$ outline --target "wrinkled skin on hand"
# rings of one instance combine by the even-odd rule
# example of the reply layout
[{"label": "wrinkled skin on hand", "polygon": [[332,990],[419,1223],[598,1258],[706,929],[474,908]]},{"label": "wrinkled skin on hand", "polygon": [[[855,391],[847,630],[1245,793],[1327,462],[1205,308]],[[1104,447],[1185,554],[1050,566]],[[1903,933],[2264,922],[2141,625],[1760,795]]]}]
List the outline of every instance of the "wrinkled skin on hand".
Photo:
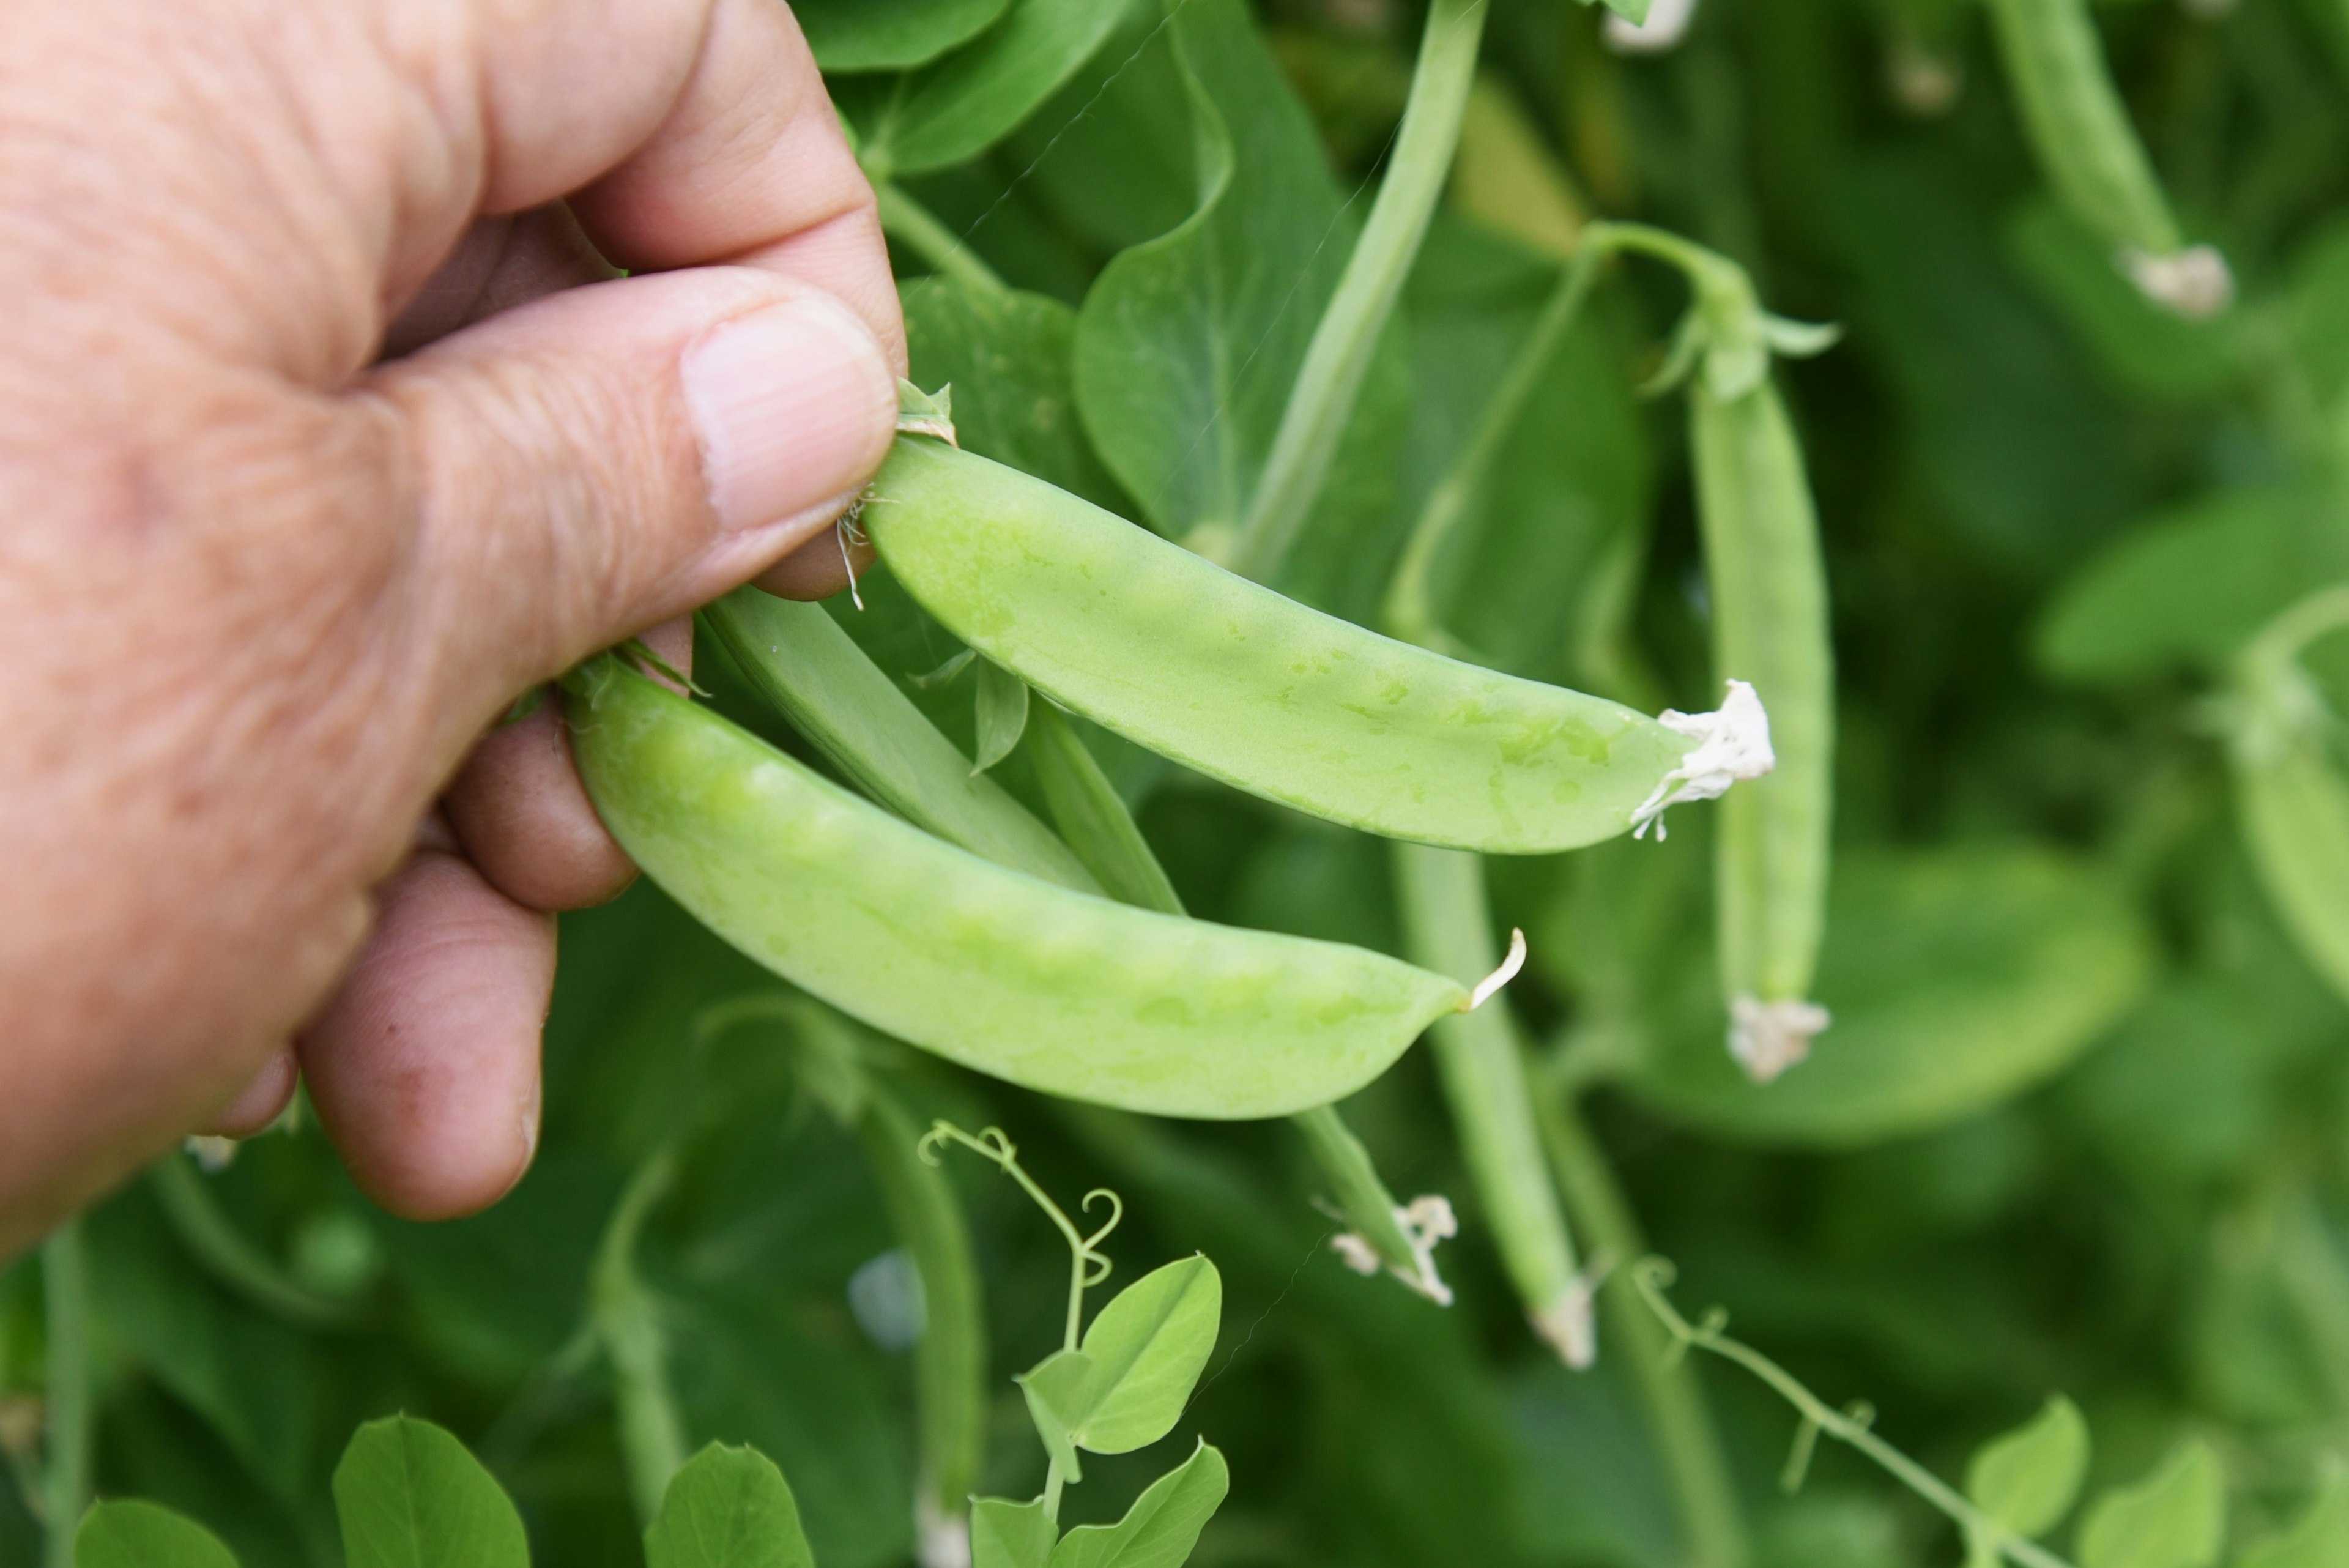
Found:
[{"label": "wrinkled skin on hand", "polygon": [[679,616],[745,578],[814,597],[841,581],[830,523],[886,452],[903,336],[874,206],[789,11],[768,0],[83,0],[0,14],[0,293],[11,304],[0,361],[0,794],[8,897],[0,912],[0,1257],[193,1128],[252,1131],[277,1113],[300,1068],[357,1178],[391,1209],[419,1217],[462,1213],[496,1199],[525,1168],[537,1133],[537,1043],[554,964],[552,912],[612,897],[633,873],[586,806],[556,707],[496,729],[514,696],[603,645],[642,632],[677,663],[689,652]]}]

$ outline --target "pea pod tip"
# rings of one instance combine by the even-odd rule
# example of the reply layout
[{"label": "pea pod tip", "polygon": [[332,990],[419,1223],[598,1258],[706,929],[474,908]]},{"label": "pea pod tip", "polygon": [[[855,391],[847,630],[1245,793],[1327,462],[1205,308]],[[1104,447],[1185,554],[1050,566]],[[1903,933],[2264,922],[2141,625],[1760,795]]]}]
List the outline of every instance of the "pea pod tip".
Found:
[{"label": "pea pod tip", "polygon": [[1631,815],[1634,837],[1643,837],[1653,825],[1659,843],[1668,836],[1663,815],[1671,805],[1718,798],[1735,784],[1764,776],[1775,766],[1767,713],[1752,684],[1730,678],[1721,709],[1693,715],[1669,709],[1657,718],[1660,724],[1697,742]]},{"label": "pea pod tip", "polygon": [[1831,1025],[1833,1016],[1823,1007],[1799,997],[1764,1002],[1752,995],[1739,995],[1733,1000],[1727,1043],[1731,1054],[1755,1084],[1768,1084],[1808,1056],[1814,1038]]}]

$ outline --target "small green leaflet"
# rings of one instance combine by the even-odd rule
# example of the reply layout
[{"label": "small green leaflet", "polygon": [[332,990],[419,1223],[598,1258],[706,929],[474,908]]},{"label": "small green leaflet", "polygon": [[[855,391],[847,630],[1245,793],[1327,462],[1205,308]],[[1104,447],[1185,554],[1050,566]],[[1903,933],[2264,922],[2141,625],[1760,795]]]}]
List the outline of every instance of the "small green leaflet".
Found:
[{"label": "small green leaflet", "polygon": [[982,773],[993,767],[1017,747],[1027,727],[1030,691],[1022,680],[988,660],[979,660],[978,666],[976,701],[976,759],[973,774]]},{"label": "small green leaflet", "polygon": [[1201,1532],[1228,1492],[1228,1469],[1219,1450],[1202,1442],[1185,1464],[1151,1484],[1116,1526],[1081,1526],[1070,1532],[1051,1552],[1049,1568],[1175,1568],[1188,1558]]},{"label": "small green leaflet", "polygon": [[671,1480],[659,1518],[645,1536],[647,1568],[815,1568],[792,1494],[780,1469],[757,1449],[711,1443]]},{"label": "small green leaflet", "polygon": [[1003,16],[1009,0],[796,0],[792,7],[823,70],[843,72],[903,70],[927,63],[977,36]]},{"label": "small green leaflet", "polygon": [[528,1568],[530,1557],[522,1521],[503,1490],[455,1437],[431,1423],[400,1416],[367,1424],[358,1429],[334,1473],[333,1488],[348,1568]]},{"label": "small green leaflet", "polygon": [[999,20],[968,47],[905,78],[882,84],[864,112],[850,109],[864,139],[864,158],[881,177],[922,172],[967,161],[1011,131],[1061,87],[1102,42],[1122,17],[1123,6],[1102,0],[1013,0]]},{"label": "small green leaflet", "polygon": [[1158,1440],[1173,1428],[1212,1350],[1220,1323],[1221,1281],[1213,1262],[1201,1254],[1154,1270],[1119,1294],[1101,1311],[1084,1334],[1082,1349],[1092,1366],[1081,1414],[1071,1431],[1074,1442],[1092,1452],[1109,1454],[1127,1452]]},{"label": "small green leaflet", "polygon": [[[2085,1419],[2071,1400],[2058,1394],[2029,1423],[1982,1446],[1970,1462],[1965,1490],[1979,1509],[2018,1535],[2036,1538],[2056,1526],[2070,1511],[2083,1484],[2090,1452],[2090,1438]],[[1985,1543],[1976,1543],[1976,1554],[1986,1563],[1996,1559]]]},{"label": "small green leaflet", "polygon": [[1069,1480],[1081,1480],[1081,1468],[1071,1432],[1084,1418],[1093,1370],[1091,1359],[1080,1352],[1056,1352],[1028,1373],[1014,1379],[1020,1386],[1033,1422],[1049,1454]]},{"label": "small green leaflet", "polygon": [[2298,1521],[2284,1531],[2254,1542],[2239,1557],[2233,1568],[2335,1568],[2349,1561],[2349,1476],[2337,1471],[2326,1479],[2317,1497]]},{"label": "small green leaflet", "polygon": [[2216,1453],[2199,1438],[2180,1443],[2157,1470],[2134,1486],[2108,1490],[2095,1503],[2081,1531],[2078,1552],[2081,1568],[2215,1568],[2224,1540],[2227,1488]]},{"label": "small green leaflet", "polygon": [[207,1530],[172,1511],[144,1501],[109,1501],[97,1504],[86,1513],[74,1537],[74,1568],[237,1568],[235,1557]]},{"label": "small green leaflet", "polygon": [[1022,1504],[994,1498],[975,1500],[971,1518],[972,1568],[1048,1568],[1057,1537],[1057,1526],[1045,1513],[1041,1497]]}]

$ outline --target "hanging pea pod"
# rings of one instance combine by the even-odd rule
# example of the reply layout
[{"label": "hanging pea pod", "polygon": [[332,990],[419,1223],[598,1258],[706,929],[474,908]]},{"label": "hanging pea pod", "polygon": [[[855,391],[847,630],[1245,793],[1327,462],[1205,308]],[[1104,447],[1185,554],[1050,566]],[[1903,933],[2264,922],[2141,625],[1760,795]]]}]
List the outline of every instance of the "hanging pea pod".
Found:
[{"label": "hanging pea pod", "polygon": [[1828,1016],[1807,999],[1824,931],[1832,805],[1834,670],[1817,522],[1799,446],[1770,373],[1770,355],[1819,352],[1836,334],[1764,314],[1742,268],[1674,236],[1630,225],[1592,225],[1591,243],[1609,248],[1637,249],[1670,261],[1686,274],[1694,296],[1660,384],[1688,378],[1692,452],[1717,671],[1731,681],[1733,710],[1747,682],[1768,711],[1761,748],[1775,761],[1768,777],[1730,794],[1718,825],[1717,911],[1721,971],[1730,1013],[1729,1049],[1753,1077],[1765,1082],[1803,1058]]},{"label": "hanging pea pod", "polygon": [[2349,783],[2335,758],[2341,724],[2298,659],[2309,644],[2349,626],[2349,584],[2313,595],[2270,624],[2237,660],[2229,749],[2240,823],[2260,880],[2301,952],[2344,1000],[2349,1002]]},{"label": "hanging pea pod", "polygon": [[1994,29],[2026,130],[2047,179],[2073,214],[2115,248],[2116,263],[2150,301],[2178,315],[2192,317],[2213,316],[2232,302],[2233,280],[2222,255],[2211,246],[2187,244],[2111,78],[2086,0],[1990,0]]},{"label": "hanging pea pod", "polygon": [[1699,739],[1614,702],[1474,667],[1392,640],[1287,599],[1048,484],[929,439],[901,438],[868,496],[864,525],[902,586],[955,635],[1041,692],[1141,745],[1253,794],[1383,836],[1499,853],[1537,853],[1580,846],[1630,831],[1673,803],[1718,796],[1742,774],[1711,767],[1719,751],[1698,757]]},{"label": "hanging pea pod", "polygon": [[1158,1114],[1224,1119],[1278,1116],[1340,1098],[1382,1072],[1435,1016],[1473,1004],[1458,982],[1356,948],[1174,919],[1076,893],[971,856],[851,795],[763,742],[605,655],[566,676],[574,753],[592,799],[616,839],[647,875],[710,929],[794,983],[885,1032],[983,1072],[1050,1093]]}]

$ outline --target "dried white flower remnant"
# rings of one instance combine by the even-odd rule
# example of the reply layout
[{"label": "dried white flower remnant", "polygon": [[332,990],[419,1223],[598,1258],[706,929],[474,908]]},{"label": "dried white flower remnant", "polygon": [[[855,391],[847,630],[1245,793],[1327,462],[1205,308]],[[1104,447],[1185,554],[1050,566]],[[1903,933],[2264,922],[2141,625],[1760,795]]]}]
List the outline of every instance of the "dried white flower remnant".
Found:
[{"label": "dried white flower remnant", "polygon": [[1743,994],[1733,1000],[1728,1041],[1729,1052],[1754,1082],[1767,1084],[1808,1056],[1814,1037],[1831,1025],[1831,1013],[1816,1004],[1798,998],[1768,1002]]},{"label": "dried white flower remnant", "polygon": [[1617,53],[1630,55],[1656,55],[1671,51],[1684,38],[1696,8],[1696,0],[1653,0],[1644,22],[1635,24],[1612,12],[1605,19],[1603,36],[1608,46]]},{"label": "dried white flower remnant", "polygon": [[1413,1291],[1442,1306],[1451,1306],[1454,1296],[1436,1270],[1433,1254],[1436,1242],[1458,1235],[1457,1218],[1447,1199],[1440,1195],[1423,1195],[1392,1212],[1414,1259],[1413,1271],[1385,1265],[1373,1245],[1358,1232],[1344,1232],[1331,1237],[1330,1246],[1350,1270],[1368,1278],[1383,1267]]},{"label": "dried white flower remnant", "polygon": [[1730,679],[1721,710],[1692,715],[1669,709],[1659,716],[1659,723],[1698,742],[1663,779],[1630,816],[1635,837],[1642,837],[1651,824],[1661,843],[1667,835],[1662,815],[1672,805],[1717,798],[1737,783],[1764,776],[1776,765],[1766,713],[1754,689],[1747,682]]},{"label": "dried white flower remnant", "polygon": [[2202,244],[2163,256],[2135,248],[2124,249],[2119,259],[2122,269],[2147,299],[2181,317],[2199,320],[2221,313],[2233,302],[2234,282],[2227,262],[2215,247]]}]

